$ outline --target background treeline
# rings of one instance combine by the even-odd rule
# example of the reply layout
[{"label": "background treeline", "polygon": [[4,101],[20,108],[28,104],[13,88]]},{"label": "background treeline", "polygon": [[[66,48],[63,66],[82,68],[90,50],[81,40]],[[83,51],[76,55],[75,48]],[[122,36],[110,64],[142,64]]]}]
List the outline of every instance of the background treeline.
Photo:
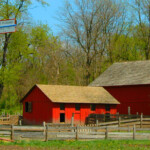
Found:
[{"label": "background treeline", "polygon": [[[0,19],[4,19],[17,18],[17,32],[0,35],[0,105],[0,111],[10,111],[11,113],[19,110],[19,101],[32,86],[37,83],[46,84],[57,84],[80,85],[87,85],[91,82],[104,71],[114,62],[141,60],[148,60],[150,56],[150,0],[124,0],[74,0],[66,2],[56,17],[60,22],[60,27],[62,32],[58,36],[54,36],[52,31],[46,24],[42,23],[36,24],[31,26],[31,22],[28,15],[28,10],[32,5],[31,0],[0,0]],[[43,0],[37,0],[44,7],[48,7],[48,4]]]}]

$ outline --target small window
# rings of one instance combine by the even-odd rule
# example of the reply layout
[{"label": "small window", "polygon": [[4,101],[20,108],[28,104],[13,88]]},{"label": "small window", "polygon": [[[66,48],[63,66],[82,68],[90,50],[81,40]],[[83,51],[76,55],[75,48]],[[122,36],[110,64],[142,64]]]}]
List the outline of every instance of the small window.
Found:
[{"label": "small window", "polygon": [[110,105],[105,105],[105,109],[106,111],[110,111]]},{"label": "small window", "polygon": [[32,112],[32,102],[25,102],[25,112]]},{"label": "small window", "polygon": [[96,107],[96,105],[95,104],[91,104],[91,111],[95,111]]},{"label": "small window", "polygon": [[78,111],[80,110],[80,104],[75,104],[75,110]]},{"label": "small window", "polygon": [[60,113],[60,122],[65,122],[65,113]]},{"label": "small window", "polygon": [[60,110],[65,110],[65,104],[60,104]]}]

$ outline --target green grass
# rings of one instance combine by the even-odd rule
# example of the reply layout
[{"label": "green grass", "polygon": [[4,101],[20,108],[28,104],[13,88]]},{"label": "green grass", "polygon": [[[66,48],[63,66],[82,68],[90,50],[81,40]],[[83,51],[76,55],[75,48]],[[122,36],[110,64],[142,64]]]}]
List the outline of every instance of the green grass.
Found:
[{"label": "green grass", "polygon": [[55,150],[149,150],[150,148],[150,141],[146,140],[142,141],[134,140],[136,141],[130,140],[98,140],[96,141],[50,141],[46,142],[38,141],[28,141],[30,142],[24,141],[19,141],[12,143],[0,142],[0,146],[5,145],[9,145],[11,146],[16,145],[26,147],[34,147],[50,149]]}]

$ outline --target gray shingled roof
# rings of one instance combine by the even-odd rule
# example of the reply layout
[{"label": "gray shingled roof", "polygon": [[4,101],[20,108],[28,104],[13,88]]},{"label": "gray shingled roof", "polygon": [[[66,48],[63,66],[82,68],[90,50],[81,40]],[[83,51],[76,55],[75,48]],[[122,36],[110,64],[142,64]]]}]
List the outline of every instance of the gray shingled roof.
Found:
[{"label": "gray shingled roof", "polygon": [[150,84],[150,62],[149,60],[147,61],[137,61],[129,62],[115,63],[111,66],[103,73],[90,84],[89,86],[112,86],[129,85],[135,85],[146,84]]}]

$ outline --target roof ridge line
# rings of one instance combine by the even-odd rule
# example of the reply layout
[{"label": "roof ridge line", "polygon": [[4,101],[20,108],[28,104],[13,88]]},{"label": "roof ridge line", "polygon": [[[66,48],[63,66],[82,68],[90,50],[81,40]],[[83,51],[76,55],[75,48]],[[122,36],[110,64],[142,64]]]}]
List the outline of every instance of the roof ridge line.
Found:
[{"label": "roof ridge line", "polygon": [[115,64],[119,63],[117,64],[122,63],[128,63],[141,62],[145,62],[150,61],[150,60],[135,60],[137,61],[133,60],[134,61],[127,61],[119,62],[115,62],[111,65]]}]

